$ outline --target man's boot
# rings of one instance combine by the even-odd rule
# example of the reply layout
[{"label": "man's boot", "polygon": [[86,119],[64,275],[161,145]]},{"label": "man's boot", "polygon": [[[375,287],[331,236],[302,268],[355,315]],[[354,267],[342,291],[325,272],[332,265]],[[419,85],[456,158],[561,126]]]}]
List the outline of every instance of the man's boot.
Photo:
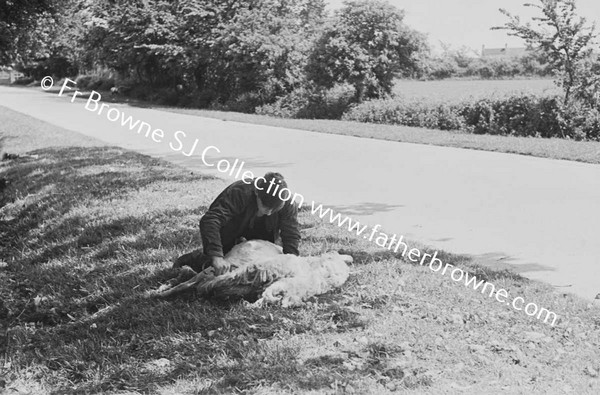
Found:
[{"label": "man's boot", "polygon": [[188,266],[192,268],[195,272],[200,272],[211,265],[211,258],[203,254],[202,250],[195,250],[177,258],[173,264],[172,268],[179,268],[184,266]]}]

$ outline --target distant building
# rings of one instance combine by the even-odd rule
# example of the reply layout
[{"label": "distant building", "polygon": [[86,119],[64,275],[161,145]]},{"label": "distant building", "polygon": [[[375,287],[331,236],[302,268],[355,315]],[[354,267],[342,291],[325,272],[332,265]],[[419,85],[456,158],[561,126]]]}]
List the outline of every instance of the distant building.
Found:
[{"label": "distant building", "polygon": [[14,83],[17,79],[24,76],[24,74],[15,70],[10,67],[4,67],[0,66],[0,85],[6,85]]},{"label": "distant building", "polygon": [[482,47],[481,58],[518,58],[526,56],[530,50],[525,47],[508,47],[508,44],[503,48],[486,48],[483,44]]}]

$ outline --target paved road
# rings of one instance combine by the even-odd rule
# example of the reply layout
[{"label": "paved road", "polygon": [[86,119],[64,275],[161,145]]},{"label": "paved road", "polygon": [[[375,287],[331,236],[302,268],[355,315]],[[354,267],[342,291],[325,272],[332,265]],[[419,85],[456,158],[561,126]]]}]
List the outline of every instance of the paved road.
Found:
[{"label": "paved road", "polygon": [[[543,281],[592,300],[600,291],[600,166],[507,154],[364,139],[224,121],[114,104],[99,114],[85,109],[86,102],[39,91],[4,87],[0,91],[1,105],[68,129],[99,138],[113,144],[162,157],[192,169],[227,177],[203,165],[200,153],[208,146],[218,146],[222,155],[207,155],[207,161],[214,162],[218,158],[245,160],[245,168],[260,174],[270,170],[280,170],[289,181],[291,187],[306,197],[337,208],[370,226],[380,224],[389,233],[395,233],[448,251],[471,254],[494,264],[508,266],[528,277]],[[112,122],[105,115],[110,108],[116,109],[109,114],[113,118],[123,114],[163,130],[164,138],[156,131],[156,142],[121,125],[119,120]],[[187,133],[179,145],[174,134],[179,130]],[[193,155],[188,157],[181,154],[190,152],[197,138],[197,145]]]}]

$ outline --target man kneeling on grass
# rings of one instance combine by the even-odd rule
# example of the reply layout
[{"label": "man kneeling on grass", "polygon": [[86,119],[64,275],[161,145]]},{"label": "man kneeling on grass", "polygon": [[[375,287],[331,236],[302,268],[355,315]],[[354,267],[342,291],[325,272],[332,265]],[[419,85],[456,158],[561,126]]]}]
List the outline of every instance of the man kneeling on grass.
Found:
[{"label": "man kneeling on grass", "polygon": [[276,191],[287,188],[287,184],[281,174],[270,172],[264,176],[254,180],[250,183],[246,183],[241,180],[233,183],[219,194],[200,221],[200,228],[203,250],[197,250],[181,256],[175,261],[173,268],[188,266],[198,273],[212,265],[217,276],[228,272],[230,268],[224,257],[236,244],[244,240],[260,239],[275,243],[280,235],[284,254],[290,254],[299,255],[298,247],[300,239],[299,225],[297,220],[298,208],[294,202],[282,200]]}]

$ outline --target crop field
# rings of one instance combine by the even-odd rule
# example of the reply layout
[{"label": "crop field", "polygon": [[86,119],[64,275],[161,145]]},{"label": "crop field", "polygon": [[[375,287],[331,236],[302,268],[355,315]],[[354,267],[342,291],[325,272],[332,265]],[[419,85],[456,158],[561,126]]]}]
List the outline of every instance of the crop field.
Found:
[{"label": "crop field", "polygon": [[414,98],[438,100],[450,100],[455,101],[472,97],[480,98],[483,97],[504,96],[517,93],[530,93],[542,95],[558,94],[560,90],[551,79],[516,79],[514,80],[445,80],[427,81],[405,80],[398,80],[395,85],[393,92],[398,96],[409,98]]}]

